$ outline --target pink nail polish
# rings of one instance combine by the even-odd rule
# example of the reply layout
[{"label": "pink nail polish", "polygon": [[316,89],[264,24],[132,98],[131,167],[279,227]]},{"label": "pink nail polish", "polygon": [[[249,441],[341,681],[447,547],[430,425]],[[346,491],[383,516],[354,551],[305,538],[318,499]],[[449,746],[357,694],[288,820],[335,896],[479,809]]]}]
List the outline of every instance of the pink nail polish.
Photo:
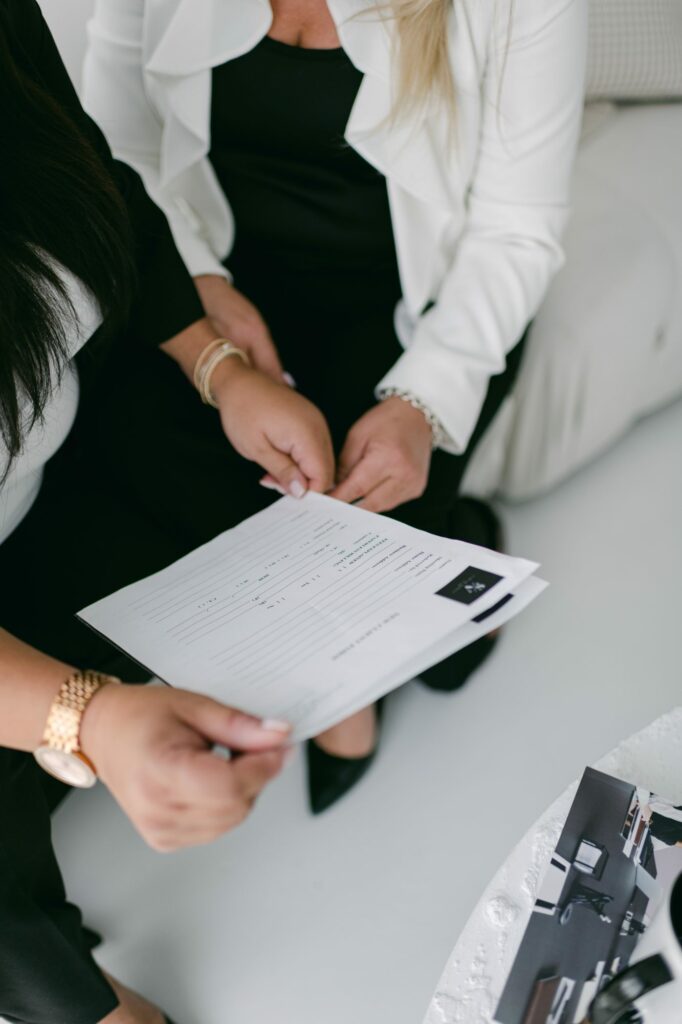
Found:
[{"label": "pink nail polish", "polygon": [[285,734],[291,732],[291,727],[288,723],[281,720],[268,718],[268,719],[261,720],[260,725],[263,730],[278,732]]},{"label": "pink nail polish", "polygon": [[281,494],[281,495],[285,495],[286,491],[276,483],[274,481],[264,480],[259,480],[260,485],[266,489],[269,489]]}]

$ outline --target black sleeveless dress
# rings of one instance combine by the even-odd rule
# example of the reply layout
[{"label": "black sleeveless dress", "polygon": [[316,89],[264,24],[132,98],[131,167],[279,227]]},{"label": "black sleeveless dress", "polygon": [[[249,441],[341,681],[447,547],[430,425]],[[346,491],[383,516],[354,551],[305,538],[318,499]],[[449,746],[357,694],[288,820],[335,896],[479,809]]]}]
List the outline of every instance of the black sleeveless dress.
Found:
[{"label": "black sleeveless dress", "polygon": [[346,143],[343,135],[362,77],[342,49],[303,49],[265,37],[252,51],[213,70],[210,159],[235,217],[235,244],[226,262],[237,288],[250,296],[267,321],[286,367],[301,389],[324,409],[339,445],[352,422],[373,403],[373,388],[402,351],[393,329],[393,311],[401,293],[385,178]]},{"label": "black sleeveless dress", "polygon": [[344,141],[344,130],[363,77],[342,49],[303,49],[265,37],[252,51],[215,69],[212,84],[211,139],[210,159],[236,218],[236,245],[228,261],[230,266],[246,268],[253,260],[256,271],[265,260],[267,269],[278,268],[293,276],[303,272],[334,276],[369,269],[395,291],[399,286],[385,178]]}]

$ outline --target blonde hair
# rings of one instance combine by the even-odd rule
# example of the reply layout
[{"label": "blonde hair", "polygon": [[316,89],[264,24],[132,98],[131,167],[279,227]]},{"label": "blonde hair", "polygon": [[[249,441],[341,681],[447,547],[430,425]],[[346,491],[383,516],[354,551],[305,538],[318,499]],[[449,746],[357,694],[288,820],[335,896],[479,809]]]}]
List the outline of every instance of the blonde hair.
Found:
[{"label": "blonde hair", "polygon": [[393,113],[396,117],[423,106],[432,96],[454,113],[455,101],[455,90],[449,56],[448,41],[448,22],[453,0],[380,0],[380,8],[396,23],[398,52],[396,95]]}]

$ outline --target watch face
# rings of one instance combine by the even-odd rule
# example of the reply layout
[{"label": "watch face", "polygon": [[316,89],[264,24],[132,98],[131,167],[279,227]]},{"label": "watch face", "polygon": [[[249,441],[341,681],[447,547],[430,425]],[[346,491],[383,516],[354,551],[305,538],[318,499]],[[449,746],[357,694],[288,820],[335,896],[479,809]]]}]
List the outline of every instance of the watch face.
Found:
[{"label": "watch face", "polygon": [[97,778],[95,773],[86,761],[77,754],[64,752],[48,746],[41,746],[34,753],[37,762],[47,772],[68,785],[80,788],[88,788],[94,785]]}]

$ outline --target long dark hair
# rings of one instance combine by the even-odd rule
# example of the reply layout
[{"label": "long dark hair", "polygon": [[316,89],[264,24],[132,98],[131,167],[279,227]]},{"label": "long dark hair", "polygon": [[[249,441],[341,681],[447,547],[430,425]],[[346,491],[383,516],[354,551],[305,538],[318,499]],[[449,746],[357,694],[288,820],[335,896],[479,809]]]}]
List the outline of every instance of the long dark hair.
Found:
[{"label": "long dark hair", "polygon": [[52,377],[65,367],[69,321],[76,315],[54,266],[55,261],[67,268],[89,288],[98,303],[106,326],[125,317],[130,304],[134,278],[131,233],[124,202],[98,153],[75,121],[13,56],[11,46],[12,36],[4,9],[0,5],[0,109],[2,113],[3,152],[0,167],[0,439],[9,453],[9,464],[18,453],[28,429],[41,417],[52,386]]}]

